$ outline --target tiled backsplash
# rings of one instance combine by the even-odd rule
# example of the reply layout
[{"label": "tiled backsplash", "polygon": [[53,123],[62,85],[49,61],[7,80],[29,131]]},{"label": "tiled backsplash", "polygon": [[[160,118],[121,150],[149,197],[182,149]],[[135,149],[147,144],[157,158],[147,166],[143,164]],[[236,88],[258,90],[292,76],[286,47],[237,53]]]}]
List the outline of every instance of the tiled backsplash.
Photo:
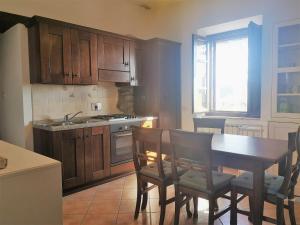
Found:
[{"label": "tiled backsplash", "polygon": [[[97,85],[80,86],[76,85],[54,85],[36,84],[32,85],[32,96],[33,116],[33,120],[56,119],[63,118],[64,115],[68,113],[74,113],[80,111],[84,112],[81,116],[91,116],[100,114],[113,113],[120,113],[120,111],[117,107],[118,99],[118,89],[114,83],[106,83],[104,82]],[[101,112],[92,111],[91,107],[91,103],[95,103],[97,102],[101,102],[103,106]]]}]

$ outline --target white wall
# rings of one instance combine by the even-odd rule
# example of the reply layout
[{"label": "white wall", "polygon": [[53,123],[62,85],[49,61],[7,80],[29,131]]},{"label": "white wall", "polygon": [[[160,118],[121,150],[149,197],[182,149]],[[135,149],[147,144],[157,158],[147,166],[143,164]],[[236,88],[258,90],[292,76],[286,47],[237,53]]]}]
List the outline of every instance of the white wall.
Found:
[{"label": "white wall", "polygon": [[131,35],[141,37],[139,38],[147,37],[149,33],[149,29],[145,25],[145,21],[150,13],[150,11],[146,10],[127,0],[53,0],[49,1],[33,0],[18,0],[6,1],[0,0],[0,11],[4,11],[30,17],[34,15],[37,15],[72,23],[121,34],[126,35]]},{"label": "white wall", "polygon": [[262,121],[268,121],[271,117],[271,95],[272,61],[272,38],[273,26],[278,22],[291,19],[300,18],[300,0],[294,0],[228,0],[224,1],[216,0],[189,0],[159,8],[153,11],[152,20],[150,26],[153,36],[158,36],[177,41],[182,42],[182,69],[181,73],[182,83],[182,120],[183,128],[188,129],[192,129],[192,34],[201,28],[257,15],[263,15],[263,33],[262,66]]},{"label": "white wall", "polygon": [[4,140],[23,147],[31,148],[32,144],[32,135],[31,122],[32,118],[31,107],[31,89],[29,84],[28,51],[27,29],[22,25],[16,25],[0,36],[0,91],[1,95],[0,100],[0,137]]}]

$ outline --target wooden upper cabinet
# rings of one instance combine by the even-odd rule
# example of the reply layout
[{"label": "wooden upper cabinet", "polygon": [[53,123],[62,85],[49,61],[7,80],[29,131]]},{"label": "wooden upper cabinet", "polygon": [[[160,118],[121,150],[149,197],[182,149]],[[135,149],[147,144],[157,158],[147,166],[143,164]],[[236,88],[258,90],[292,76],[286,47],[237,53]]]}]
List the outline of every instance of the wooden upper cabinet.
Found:
[{"label": "wooden upper cabinet", "polygon": [[69,84],[73,83],[72,82],[71,54],[71,46],[70,29],[62,26],[44,23],[40,23],[39,26],[40,50],[41,74],[41,82],[44,83]]},{"label": "wooden upper cabinet", "polygon": [[105,35],[98,35],[98,63],[99,69],[107,70],[126,71],[128,72],[130,68],[129,67],[129,40],[124,39],[116,37]]},{"label": "wooden upper cabinet", "polygon": [[125,37],[89,28],[36,16],[33,18],[29,27],[29,51],[30,65],[31,83],[62,84],[97,84],[98,81],[120,82],[129,83],[133,86],[141,85],[141,81],[140,77],[141,73],[141,56],[142,52],[139,44],[140,40]]},{"label": "wooden upper cabinet", "polygon": [[97,61],[97,35],[93,33],[72,29],[71,32],[72,54],[72,66],[73,84],[95,84],[98,78]]}]

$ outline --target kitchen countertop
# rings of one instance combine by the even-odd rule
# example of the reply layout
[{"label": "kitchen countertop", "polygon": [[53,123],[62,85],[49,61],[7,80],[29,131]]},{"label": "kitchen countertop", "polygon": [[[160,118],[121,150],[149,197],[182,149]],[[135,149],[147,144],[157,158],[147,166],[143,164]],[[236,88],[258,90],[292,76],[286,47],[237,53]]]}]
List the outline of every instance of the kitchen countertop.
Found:
[{"label": "kitchen countertop", "polygon": [[[140,117],[124,120],[107,121],[107,120],[96,119],[92,118],[88,119],[88,122],[84,123],[76,123],[68,125],[54,125],[56,126],[51,125],[51,123],[60,122],[63,120],[57,120],[49,121],[45,120],[39,121],[34,121],[33,124],[33,128],[44,129],[42,130],[53,131],[58,131],[75,129],[93,127],[99,126],[103,126],[117,124],[121,124],[131,122],[138,122],[150,120],[155,120],[159,118],[155,117],[149,116],[151,117]],[[81,119],[79,116],[76,120]],[[87,120],[87,117],[83,118]]]}]

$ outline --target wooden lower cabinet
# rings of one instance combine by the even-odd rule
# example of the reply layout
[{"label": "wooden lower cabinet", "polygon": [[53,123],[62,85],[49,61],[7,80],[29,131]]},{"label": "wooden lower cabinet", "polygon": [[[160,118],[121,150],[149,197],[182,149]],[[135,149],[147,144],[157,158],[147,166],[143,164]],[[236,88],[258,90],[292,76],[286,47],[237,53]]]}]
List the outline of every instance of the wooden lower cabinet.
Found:
[{"label": "wooden lower cabinet", "polygon": [[58,132],[54,135],[54,155],[56,159],[62,162],[62,169],[63,189],[67,189],[81,185],[85,183],[85,174],[84,161],[85,155],[84,148],[84,144],[83,129],[77,129],[75,130],[69,130]]},{"label": "wooden lower cabinet", "polygon": [[86,182],[94,181],[106,177],[110,175],[110,145],[109,126],[99,127],[88,128],[84,129],[85,139],[85,170]]},{"label": "wooden lower cabinet", "polygon": [[77,187],[93,181],[99,180],[110,175],[110,137],[109,126],[103,126],[97,127],[52,132],[38,129],[34,129],[34,147],[36,152],[58,160],[62,162],[62,179],[63,189],[65,190]]}]

